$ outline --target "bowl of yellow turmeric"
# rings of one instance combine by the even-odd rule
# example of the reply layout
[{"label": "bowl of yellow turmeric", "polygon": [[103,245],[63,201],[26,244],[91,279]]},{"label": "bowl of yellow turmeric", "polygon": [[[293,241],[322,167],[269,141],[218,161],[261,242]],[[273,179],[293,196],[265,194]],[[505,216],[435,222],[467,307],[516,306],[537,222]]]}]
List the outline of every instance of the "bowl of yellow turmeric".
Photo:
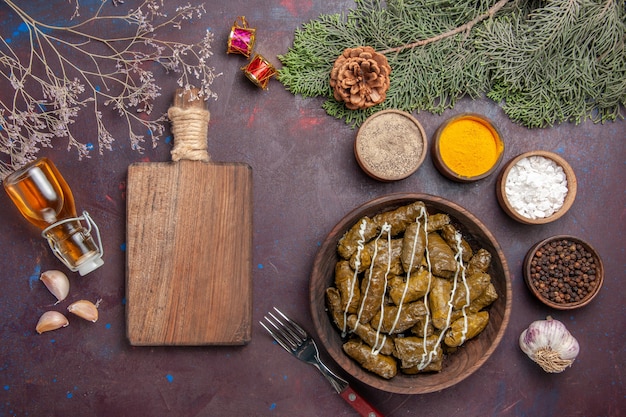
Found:
[{"label": "bowl of yellow turmeric", "polygon": [[473,113],[463,113],[452,117],[441,124],[435,133],[432,150],[433,162],[442,175],[456,182],[471,182],[483,179],[495,172],[501,162],[504,152],[504,142],[500,133],[493,123],[484,116]]}]

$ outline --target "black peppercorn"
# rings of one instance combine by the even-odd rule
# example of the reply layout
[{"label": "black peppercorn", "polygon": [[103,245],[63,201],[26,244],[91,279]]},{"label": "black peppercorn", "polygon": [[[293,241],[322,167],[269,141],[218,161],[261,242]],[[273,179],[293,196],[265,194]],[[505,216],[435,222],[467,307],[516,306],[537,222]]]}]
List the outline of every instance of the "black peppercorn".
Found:
[{"label": "black peppercorn", "polygon": [[563,239],[558,241],[553,241],[542,246],[535,251],[531,260],[531,283],[539,292],[542,296],[555,303],[564,303],[577,302],[584,299],[595,288],[597,267],[593,255],[583,246],[568,239]]}]

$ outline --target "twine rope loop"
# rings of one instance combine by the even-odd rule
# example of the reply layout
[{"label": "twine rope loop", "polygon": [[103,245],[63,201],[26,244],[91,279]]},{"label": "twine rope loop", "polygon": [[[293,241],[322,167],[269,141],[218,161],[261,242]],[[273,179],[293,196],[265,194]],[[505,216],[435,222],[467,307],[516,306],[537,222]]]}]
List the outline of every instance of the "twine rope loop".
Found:
[{"label": "twine rope loop", "polygon": [[168,111],[168,116],[172,123],[172,133],[174,137],[174,146],[171,152],[172,160],[177,161],[182,159],[208,162],[210,159],[207,149],[207,137],[210,114],[208,110],[197,108],[192,108],[170,107]]}]

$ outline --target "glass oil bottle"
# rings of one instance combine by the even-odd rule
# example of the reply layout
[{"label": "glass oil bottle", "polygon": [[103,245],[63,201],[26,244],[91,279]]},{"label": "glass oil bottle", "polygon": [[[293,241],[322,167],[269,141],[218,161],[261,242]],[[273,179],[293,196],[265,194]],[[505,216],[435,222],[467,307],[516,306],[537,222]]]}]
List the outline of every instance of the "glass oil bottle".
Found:
[{"label": "glass oil bottle", "polygon": [[[97,226],[85,210],[81,218],[77,216],[73,195],[68,185],[54,164],[49,159],[44,157],[31,162],[20,169],[8,175],[3,182],[6,191],[23,216],[31,223],[42,230],[42,236],[46,238],[54,254],[72,271],[77,271],[83,276],[103,265],[102,257],[103,253],[102,244]],[[96,233],[96,242],[91,234],[92,228]],[[82,225],[81,221],[86,221],[86,228]]]}]

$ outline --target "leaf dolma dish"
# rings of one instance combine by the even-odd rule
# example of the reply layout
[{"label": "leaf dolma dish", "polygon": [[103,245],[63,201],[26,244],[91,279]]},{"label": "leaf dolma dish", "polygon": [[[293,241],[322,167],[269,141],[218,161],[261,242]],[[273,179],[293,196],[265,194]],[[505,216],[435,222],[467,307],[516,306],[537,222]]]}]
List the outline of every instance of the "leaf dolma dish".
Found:
[{"label": "leaf dolma dish", "polygon": [[[409,394],[433,392],[449,387],[464,379],[485,363],[500,342],[509,320],[511,297],[510,278],[506,261],[496,240],[480,221],[465,209],[444,199],[430,195],[409,193],[390,195],[373,200],[352,211],[337,224],[324,241],[316,257],[310,283],[310,297],[312,316],[321,343],[336,362],[347,372],[362,382],[385,391]],[[334,288],[334,267],[342,258],[338,252],[338,244],[341,238],[365,216],[377,224],[378,234],[387,226],[393,236],[382,240],[402,239],[407,226],[414,222],[409,218],[424,208],[437,224],[435,230],[427,229],[439,233],[444,226],[451,225],[462,234],[465,253],[470,248],[472,257],[468,259],[468,253],[458,258],[467,271],[471,270],[476,277],[463,283],[465,294],[465,316],[456,309],[439,313],[444,323],[438,328],[424,319],[423,308],[435,315],[429,302],[424,303],[423,286],[413,275],[422,273],[420,279],[429,278],[432,285],[438,278],[452,282],[452,278],[437,277],[431,268],[431,274],[423,273],[428,260],[422,259],[415,271],[409,275],[403,307],[399,309],[398,302],[403,296],[407,275],[391,273],[384,262],[371,269],[362,268],[359,273],[361,304],[355,314],[337,311],[341,303]],[[429,350],[430,361],[424,361],[422,356],[398,358],[398,344],[414,343],[416,339],[428,347],[435,339],[439,341]],[[446,346],[443,341],[449,333],[450,344],[456,344],[460,334],[452,332],[452,324],[461,319],[461,337],[464,342],[460,347]],[[484,326],[474,316],[481,312],[488,312],[488,319]],[[424,307],[412,309],[412,315],[402,311],[406,306],[420,304]],[[442,300],[454,300],[453,294],[442,291]],[[466,334],[479,329],[480,333],[471,340]],[[392,355],[388,353],[390,338],[394,344]],[[395,375],[391,370],[390,359],[395,361]],[[375,366],[378,356],[384,357],[379,367]],[[487,274],[491,279],[485,283],[481,274]],[[383,355],[379,350],[383,343],[387,349]],[[387,313],[381,312],[381,300],[386,307]],[[379,331],[379,322],[389,333]],[[367,324],[365,331],[353,329]],[[372,285],[376,292],[376,297],[372,296]],[[344,242],[352,245],[356,242]],[[366,337],[358,336],[362,332]]]}]

